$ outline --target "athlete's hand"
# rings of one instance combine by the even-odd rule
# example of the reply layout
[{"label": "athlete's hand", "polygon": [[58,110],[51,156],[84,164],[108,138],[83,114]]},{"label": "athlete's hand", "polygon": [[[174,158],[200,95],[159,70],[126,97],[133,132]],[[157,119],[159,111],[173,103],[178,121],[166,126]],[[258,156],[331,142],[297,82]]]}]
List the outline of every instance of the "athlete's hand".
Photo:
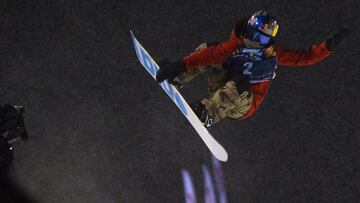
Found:
[{"label": "athlete's hand", "polygon": [[168,80],[171,84],[171,80],[172,82],[176,76],[182,72],[185,72],[186,70],[185,66],[182,60],[178,60],[171,62],[169,60],[165,59],[163,60],[161,60],[158,64],[160,68],[157,73],[156,76],[156,80],[160,83],[164,81],[164,80]]},{"label": "athlete's hand", "polygon": [[328,50],[332,51],[336,50],[349,35],[350,31],[347,28],[343,27],[342,29],[331,36],[327,39],[325,44],[327,49],[330,49]]}]

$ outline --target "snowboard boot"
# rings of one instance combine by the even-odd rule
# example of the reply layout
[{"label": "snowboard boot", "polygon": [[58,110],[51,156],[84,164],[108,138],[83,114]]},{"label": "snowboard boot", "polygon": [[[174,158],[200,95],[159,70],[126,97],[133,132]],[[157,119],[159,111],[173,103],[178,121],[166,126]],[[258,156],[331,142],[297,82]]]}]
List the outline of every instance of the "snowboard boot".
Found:
[{"label": "snowboard boot", "polygon": [[206,128],[210,127],[213,123],[213,119],[208,113],[205,107],[202,103],[198,101],[199,102],[192,103],[190,106],[191,108],[202,123]]}]

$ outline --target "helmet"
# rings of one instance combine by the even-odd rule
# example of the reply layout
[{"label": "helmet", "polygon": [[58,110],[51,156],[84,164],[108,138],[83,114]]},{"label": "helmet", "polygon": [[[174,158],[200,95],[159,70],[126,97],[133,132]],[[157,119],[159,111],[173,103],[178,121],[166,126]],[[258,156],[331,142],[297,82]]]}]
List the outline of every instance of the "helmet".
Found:
[{"label": "helmet", "polygon": [[268,46],[273,43],[279,28],[279,26],[274,16],[271,16],[268,12],[263,10],[259,10],[250,17],[247,23],[247,26],[246,31],[244,37],[253,41],[257,41],[262,45],[266,46],[267,44]]}]

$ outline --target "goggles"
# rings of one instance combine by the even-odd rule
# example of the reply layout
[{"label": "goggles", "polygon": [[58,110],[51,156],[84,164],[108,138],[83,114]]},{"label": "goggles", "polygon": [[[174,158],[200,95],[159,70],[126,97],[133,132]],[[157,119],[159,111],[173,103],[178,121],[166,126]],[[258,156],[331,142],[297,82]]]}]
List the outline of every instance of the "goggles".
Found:
[{"label": "goggles", "polygon": [[262,45],[267,45],[270,41],[271,37],[261,33],[257,31],[253,33],[251,41],[252,39],[252,41],[256,41],[258,42]]}]

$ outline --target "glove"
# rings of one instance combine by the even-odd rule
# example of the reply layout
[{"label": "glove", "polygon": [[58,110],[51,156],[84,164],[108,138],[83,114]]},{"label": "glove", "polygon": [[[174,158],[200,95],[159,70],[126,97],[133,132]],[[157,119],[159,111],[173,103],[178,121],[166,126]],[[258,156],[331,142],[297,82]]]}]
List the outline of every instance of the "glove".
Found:
[{"label": "glove", "polygon": [[183,72],[187,71],[186,70],[185,66],[182,60],[177,60],[173,62],[168,61],[170,60],[165,59],[163,60],[161,60],[158,64],[160,68],[157,73],[156,76],[156,80],[160,83],[164,81],[164,80],[168,80],[172,84],[176,76]]},{"label": "glove", "polygon": [[[244,92],[252,92],[251,86],[250,86],[249,82],[249,78],[245,76],[241,75],[237,75],[231,79],[235,82],[239,95],[240,93],[240,95]],[[251,95],[252,94],[248,94],[248,99]]]},{"label": "glove", "polygon": [[343,27],[342,29],[328,38],[325,43],[327,49],[331,51],[333,51],[337,49],[341,44],[348,36],[350,32],[349,31],[347,28]]}]

